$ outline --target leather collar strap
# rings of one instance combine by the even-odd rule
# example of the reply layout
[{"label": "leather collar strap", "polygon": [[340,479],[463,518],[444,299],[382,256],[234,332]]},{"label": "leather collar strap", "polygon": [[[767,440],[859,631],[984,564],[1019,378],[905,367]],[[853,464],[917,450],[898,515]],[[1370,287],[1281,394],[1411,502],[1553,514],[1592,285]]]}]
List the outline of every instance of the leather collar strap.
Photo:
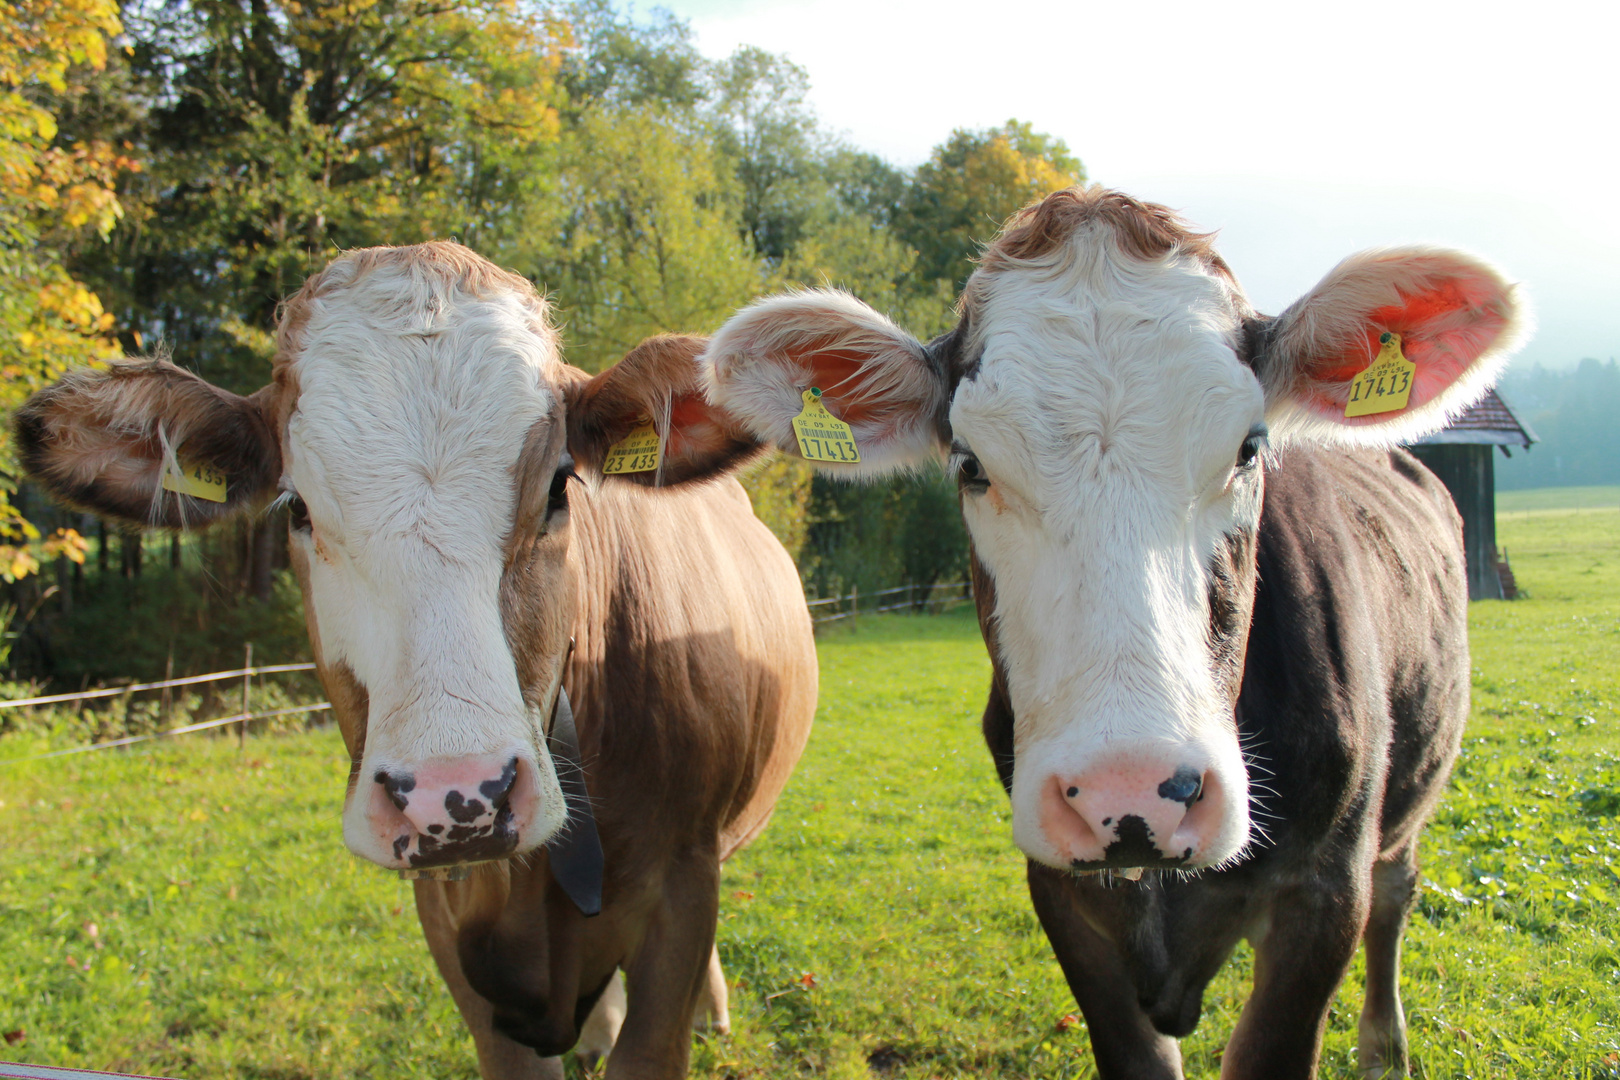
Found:
[{"label": "leather collar strap", "polygon": [[554,879],[584,916],[591,917],[600,913],[602,906],[604,857],[586,786],[581,752],[573,714],[566,690],[559,686],[553,710],[548,746],[565,799],[567,818],[562,830],[547,843],[549,864]]}]

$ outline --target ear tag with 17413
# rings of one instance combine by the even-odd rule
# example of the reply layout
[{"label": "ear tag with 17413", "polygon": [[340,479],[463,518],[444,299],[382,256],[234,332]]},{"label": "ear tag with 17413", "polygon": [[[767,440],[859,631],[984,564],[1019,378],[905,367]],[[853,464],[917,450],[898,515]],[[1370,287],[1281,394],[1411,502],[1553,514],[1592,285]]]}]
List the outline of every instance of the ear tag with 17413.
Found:
[{"label": "ear tag with 17413", "polygon": [[833,416],[821,401],[822,390],[812,387],[802,393],[803,409],[792,421],[801,454],[806,460],[839,463],[858,463],[861,459],[850,425]]},{"label": "ear tag with 17413", "polygon": [[625,437],[610,447],[603,461],[602,470],[603,475],[617,475],[657,470],[661,459],[661,444],[659,434],[651,422],[645,419]]},{"label": "ear tag with 17413", "polygon": [[1385,331],[1380,338],[1381,350],[1371,364],[1352,381],[1344,416],[1356,417],[1400,410],[1407,406],[1416,365],[1405,357],[1401,348],[1401,334]]}]

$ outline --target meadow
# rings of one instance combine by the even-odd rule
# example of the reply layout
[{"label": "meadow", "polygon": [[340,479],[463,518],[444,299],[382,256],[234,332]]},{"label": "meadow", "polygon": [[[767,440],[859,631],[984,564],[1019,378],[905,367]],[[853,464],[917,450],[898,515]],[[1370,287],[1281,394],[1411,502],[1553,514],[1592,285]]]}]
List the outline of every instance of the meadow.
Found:
[{"label": "meadow", "polygon": [[[67,759],[0,764],[0,1058],[198,1079],[295,1080],[334,1077],[475,1078],[471,1046],[422,946],[406,884],[345,854],[337,828],[345,761],[335,730],[230,739],[201,737]],[[1001,793],[977,733],[988,665],[970,610],[943,615],[866,617],[821,638],[822,702],[809,749],[765,836],[726,867],[718,942],[733,988],[734,1035],[696,1042],[694,1077],[1094,1077],[1085,1032],[1028,903]],[[1425,886],[1408,935],[1403,985],[1417,1077],[1620,1077],[1620,740],[1620,508],[1566,507],[1541,496],[1502,514],[1499,530],[1527,599],[1473,605],[1475,714],[1451,788],[1424,840]],[[1242,948],[1208,992],[1203,1024],[1184,1044],[1189,1076],[1213,1076],[1247,990],[1251,956]],[[1322,1075],[1354,1077],[1354,1030],[1361,999],[1359,958],[1332,1011]],[[23,757],[40,741],[0,738],[0,759]]]}]

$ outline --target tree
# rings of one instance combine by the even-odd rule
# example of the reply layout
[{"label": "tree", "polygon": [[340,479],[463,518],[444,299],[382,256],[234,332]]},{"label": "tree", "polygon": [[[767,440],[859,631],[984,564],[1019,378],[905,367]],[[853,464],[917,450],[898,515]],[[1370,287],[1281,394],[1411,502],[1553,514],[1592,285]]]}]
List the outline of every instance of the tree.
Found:
[{"label": "tree", "polygon": [[654,8],[648,20],[638,23],[615,12],[609,0],[580,0],[561,9],[563,18],[571,30],[573,43],[565,52],[559,80],[567,96],[562,109],[570,124],[593,104],[642,105],[657,103],[673,109],[693,109],[706,97],[705,62],[692,42],[688,27],[668,12]]},{"label": "tree", "polygon": [[953,296],[960,291],[972,269],[972,260],[1012,213],[1050,193],[1085,181],[1084,169],[1060,139],[1033,131],[1031,124],[1013,119],[1000,127],[981,131],[957,130],[919,167],[900,204],[895,223],[901,239],[920,252],[919,278],[947,283]]},{"label": "tree", "polygon": [[0,6],[0,414],[6,434],[0,436],[0,577],[13,582],[37,569],[39,556],[83,559],[83,545],[74,531],[60,530],[42,545],[39,530],[18,509],[13,498],[20,477],[9,435],[9,415],[30,394],[70,368],[115,354],[111,320],[95,294],[67,271],[63,262],[63,249],[85,232],[105,239],[123,210],[111,187],[118,174],[136,166],[120,149],[100,141],[59,144],[57,113],[73,90],[74,67],[97,69],[106,64],[108,39],[121,30],[116,4],[108,0],[38,0],[25,4]]},{"label": "tree", "polygon": [[1620,414],[1620,367],[1612,357],[1607,363],[1588,357],[1571,369],[1547,369],[1538,365],[1527,371],[1509,371],[1502,381],[1503,398],[1523,417],[1542,442],[1527,451],[1515,450],[1511,460],[1499,460],[1496,467],[1497,486],[1504,489],[1537,487],[1620,484],[1620,429],[1614,421]]},{"label": "tree", "polygon": [[531,208],[532,227],[524,232],[539,242],[515,241],[506,259],[550,289],[562,325],[570,361],[593,372],[611,364],[648,336],[664,332],[709,332],[747,301],[774,286],[776,280],[737,231],[738,188],[700,126],[687,114],[657,105],[600,105],[587,111],[565,139],[554,198]]},{"label": "tree", "polygon": [[520,0],[476,0],[452,5],[430,0],[190,0],[139,6],[131,13],[132,71],[147,100],[148,114],[132,136],[151,160],[142,184],[130,188],[131,218],[115,235],[119,257],[99,276],[133,332],[165,340],[180,361],[230,389],[251,390],[265,380],[277,304],[339,249],[452,235],[475,245],[498,238],[535,196],[530,188],[559,132],[557,76],[566,28]]}]

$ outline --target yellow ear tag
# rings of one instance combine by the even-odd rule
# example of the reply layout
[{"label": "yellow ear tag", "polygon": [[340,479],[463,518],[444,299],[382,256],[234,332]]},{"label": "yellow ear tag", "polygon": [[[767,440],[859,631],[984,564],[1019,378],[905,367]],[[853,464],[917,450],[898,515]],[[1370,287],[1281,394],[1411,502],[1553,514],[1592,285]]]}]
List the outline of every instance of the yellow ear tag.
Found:
[{"label": "yellow ear tag", "polygon": [[845,463],[857,463],[861,460],[851,427],[831,414],[821,402],[822,390],[812,387],[802,393],[803,410],[791,421],[801,454],[806,460]]},{"label": "yellow ear tag", "polygon": [[610,447],[603,462],[602,471],[603,475],[619,475],[657,470],[661,459],[661,442],[657,431],[650,421],[644,420],[625,437]]},{"label": "yellow ear tag", "polygon": [[1380,337],[1381,348],[1371,365],[1353,379],[1344,416],[1355,417],[1401,410],[1407,406],[1416,365],[1405,357],[1401,348],[1401,337],[1398,333],[1386,332]]},{"label": "yellow ear tag", "polygon": [[226,501],[227,483],[225,474],[210,466],[198,463],[180,465],[181,471],[178,475],[166,468],[160,481],[163,489],[213,502],[222,503]]}]

